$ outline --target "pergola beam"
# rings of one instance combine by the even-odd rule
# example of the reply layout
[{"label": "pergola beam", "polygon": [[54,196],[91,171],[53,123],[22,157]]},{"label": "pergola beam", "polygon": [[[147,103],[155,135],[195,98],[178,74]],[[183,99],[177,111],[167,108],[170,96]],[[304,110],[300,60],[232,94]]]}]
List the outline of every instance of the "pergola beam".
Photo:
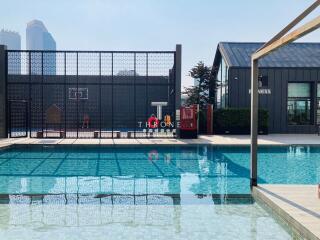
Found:
[{"label": "pergola beam", "polygon": [[262,46],[261,48],[257,50],[257,52],[264,48],[268,46],[285,35],[286,34],[294,27],[299,23],[307,16],[313,11],[320,5],[320,0],[318,0],[315,2],[302,13],[290,23],[282,30],[275,36],[269,41]]},{"label": "pergola beam", "polygon": [[258,177],[257,170],[257,163],[258,141],[258,82],[259,70],[258,65],[261,58],[282,47],[306,35],[320,27],[320,15],[311,21],[291,32],[289,31],[291,30],[315,9],[320,5],[320,0],[317,0],[308,8],[288,25],[274,37],[263,46],[254,53],[251,58],[251,131],[250,162],[251,166],[250,177],[250,181],[251,187],[257,186],[257,181]]},{"label": "pergola beam", "polygon": [[256,52],[252,56],[253,59],[259,59],[269,54],[279,48],[302,37],[306,35],[320,27],[320,16],[305,24],[294,31],[284,36]]}]

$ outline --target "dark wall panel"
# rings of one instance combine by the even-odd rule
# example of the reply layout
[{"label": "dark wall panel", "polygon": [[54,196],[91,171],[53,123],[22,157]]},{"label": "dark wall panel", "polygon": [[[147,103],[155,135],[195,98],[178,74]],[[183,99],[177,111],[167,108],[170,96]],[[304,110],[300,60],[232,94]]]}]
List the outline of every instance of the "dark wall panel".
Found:
[{"label": "dark wall panel", "polygon": [[[316,116],[316,84],[320,75],[320,70],[312,69],[306,69],[302,68],[298,69],[272,68],[261,68],[259,74],[268,77],[268,84],[267,88],[271,90],[271,95],[259,95],[259,108],[266,108],[269,112],[269,133],[314,133],[316,128],[315,123],[305,126],[287,126],[287,100],[288,82],[308,82],[312,83],[313,105],[313,111],[311,117]],[[230,103],[229,107],[234,108],[250,108],[250,96],[249,91],[251,84],[251,72],[249,68],[229,68],[229,101]]]},{"label": "dark wall panel", "polygon": [[281,114],[281,122],[280,127],[281,125],[280,133],[285,133],[288,131],[287,128],[287,93],[288,89],[287,87],[289,76],[289,70],[287,69],[282,69],[284,70],[279,70],[281,73],[281,89],[279,94],[281,95],[280,100],[281,98],[281,106],[280,110]]},{"label": "dark wall panel", "polygon": [[[239,91],[239,95],[246,96],[246,87],[245,89],[246,81],[246,72],[245,70],[241,70],[237,73],[239,74],[238,81]],[[247,106],[246,102],[246,97],[239,97],[239,107],[242,108],[246,107]]]},{"label": "dark wall panel", "polygon": [[[272,116],[273,124],[273,132],[276,133],[281,132],[281,130],[282,126],[281,126],[283,115],[282,116],[282,111],[286,112],[286,108],[282,106],[283,102],[282,101],[282,96],[281,91],[282,93],[282,87],[286,87],[282,85],[283,80],[282,79],[282,71],[277,69],[275,71],[274,69],[274,74],[273,81],[270,81],[270,83],[269,87],[273,90],[273,94],[269,95],[268,96],[270,104],[271,105],[272,103],[273,113],[273,118]],[[272,95],[273,97],[274,95],[274,101],[273,99]]]},{"label": "dark wall panel", "polygon": [[[169,106],[163,107],[163,115],[170,114],[171,120],[175,121],[176,110],[180,107],[180,60],[179,52],[138,52],[130,51],[126,52],[66,51],[49,52],[41,51],[8,51],[8,100],[23,100],[27,102],[30,119],[28,126],[32,137],[46,137],[49,131],[52,137],[83,138],[96,138],[100,136],[104,138],[118,137],[121,130],[121,137],[132,137],[132,131],[138,130],[143,131],[140,137],[151,137],[151,132],[145,127],[138,129],[138,122],[146,122],[151,113],[157,113],[155,106],[151,106],[151,102],[167,102]],[[55,123],[48,123],[47,109],[52,113],[50,119],[59,119],[59,126]],[[158,137],[174,137],[173,132],[166,132]]]}]

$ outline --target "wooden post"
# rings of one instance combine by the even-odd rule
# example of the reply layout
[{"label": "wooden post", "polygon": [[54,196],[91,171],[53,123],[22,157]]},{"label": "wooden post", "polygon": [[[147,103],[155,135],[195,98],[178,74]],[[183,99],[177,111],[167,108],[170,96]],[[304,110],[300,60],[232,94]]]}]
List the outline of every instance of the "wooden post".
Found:
[{"label": "wooden post", "polygon": [[251,79],[251,153],[250,158],[251,162],[251,167],[250,182],[251,187],[253,186],[257,186],[257,165],[258,135],[258,60],[252,60]]},{"label": "wooden post", "polygon": [[257,144],[258,136],[258,61],[265,56],[278,49],[308,34],[312,32],[320,27],[320,16],[319,16],[294,30],[295,31],[290,32],[293,28],[307,16],[315,9],[320,5],[320,0],[317,0],[308,8],[288,25],[267,43],[259,49],[252,55],[251,76],[251,150],[250,154],[251,166],[250,183],[252,187],[257,185],[257,158],[258,142]]}]

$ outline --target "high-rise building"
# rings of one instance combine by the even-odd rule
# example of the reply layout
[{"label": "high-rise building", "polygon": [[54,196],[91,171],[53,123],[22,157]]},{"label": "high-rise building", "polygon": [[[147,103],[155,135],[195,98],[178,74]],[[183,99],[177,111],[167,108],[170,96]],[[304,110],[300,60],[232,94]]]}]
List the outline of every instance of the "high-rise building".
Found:
[{"label": "high-rise building", "polygon": [[0,32],[0,44],[2,45],[6,45],[8,50],[21,50],[21,38],[18,32],[10,31],[2,29]]},{"label": "high-rise building", "polygon": [[37,20],[33,20],[28,23],[27,22],[26,37],[26,44],[27,50],[56,50],[56,43],[54,39],[45,26],[41,21]]},{"label": "high-rise building", "polygon": [[[0,44],[2,45],[6,45],[8,50],[21,50],[21,38],[19,33],[14,31],[11,31],[2,29],[0,32]],[[15,52],[8,55],[8,61],[10,62],[8,70],[9,74],[20,74],[21,72],[21,53],[17,52]]]},{"label": "high-rise building", "polygon": [[[41,21],[37,20],[32,20],[27,24],[26,35],[26,44],[27,50],[51,50],[56,51],[56,43],[54,39],[45,26]],[[31,53],[31,74],[38,75],[42,74],[42,70],[44,75],[52,75],[56,74],[56,57],[54,53]],[[43,68],[42,66],[43,63]]]}]

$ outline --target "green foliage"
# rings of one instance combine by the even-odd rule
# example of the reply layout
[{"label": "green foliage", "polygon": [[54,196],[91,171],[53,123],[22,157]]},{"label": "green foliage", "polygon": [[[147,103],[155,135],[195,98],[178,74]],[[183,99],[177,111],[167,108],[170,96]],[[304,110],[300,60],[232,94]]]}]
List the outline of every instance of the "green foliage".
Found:
[{"label": "green foliage", "polygon": [[[219,109],[215,110],[213,115],[214,123],[214,129],[215,133],[221,134],[225,133],[244,134],[250,133],[250,113],[251,115],[250,109],[236,109],[230,108],[228,109]],[[269,119],[268,111],[264,109],[259,109],[259,131],[266,133],[268,126],[268,117]]]},{"label": "green foliage", "polygon": [[211,77],[211,67],[205,66],[203,62],[199,62],[195,67],[193,67],[189,73],[189,77],[190,76],[197,82],[197,86],[188,87],[184,88],[183,94],[187,95],[186,103],[187,105],[198,104],[200,105],[200,108],[211,102],[211,100],[209,94],[210,84],[212,84]]}]

